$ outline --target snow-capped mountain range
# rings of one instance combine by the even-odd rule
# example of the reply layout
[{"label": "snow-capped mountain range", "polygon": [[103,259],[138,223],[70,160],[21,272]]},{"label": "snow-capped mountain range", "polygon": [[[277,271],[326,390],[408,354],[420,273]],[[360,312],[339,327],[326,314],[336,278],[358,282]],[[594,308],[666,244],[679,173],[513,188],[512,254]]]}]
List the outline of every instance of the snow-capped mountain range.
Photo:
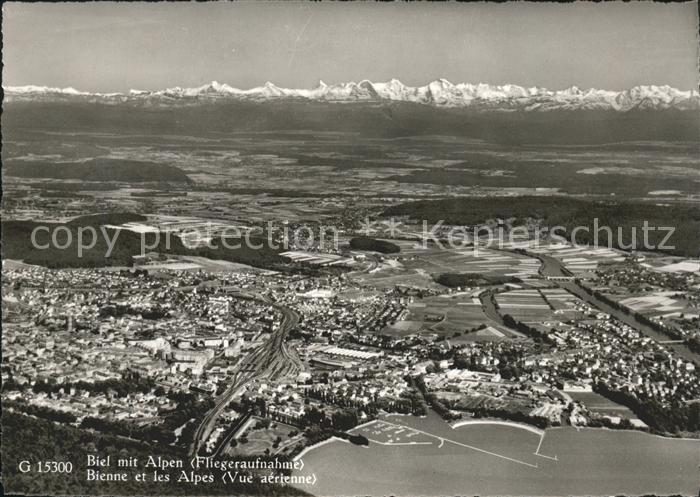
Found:
[{"label": "snow-capped mountain range", "polygon": [[444,79],[435,80],[424,86],[416,87],[407,86],[395,79],[385,82],[374,83],[370,81],[353,82],[331,85],[320,82],[314,89],[297,89],[281,88],[269,82],[262,86],[244,90],[216,82],[193,88],[183,88],[177,87],[154,91],[131,90],[128,94],[114,93],[106,94],[82,92],[72,88],[55,88],[36,86],[4,87],[5,101],[48,100],[83,100],[109,103],[130,102],[160,105],[177,104],[190,104],[224,99],[260,102],[278,100],[294,100],[341,103],[364,102],[407,102],[449,108],[474,108],[480,110],[525,111],[574,110],[605,110],[626,111],[634,109],[676,109],[685,110],[700,109],[700,96],[697,90],[683,91],[667,86],[638,86],[622,91],[591,89],[582,90],[575,86],[562,90],[550,90],[540,87],[527,88],[511,84],[500,85],[459,83],[454,84]]}]

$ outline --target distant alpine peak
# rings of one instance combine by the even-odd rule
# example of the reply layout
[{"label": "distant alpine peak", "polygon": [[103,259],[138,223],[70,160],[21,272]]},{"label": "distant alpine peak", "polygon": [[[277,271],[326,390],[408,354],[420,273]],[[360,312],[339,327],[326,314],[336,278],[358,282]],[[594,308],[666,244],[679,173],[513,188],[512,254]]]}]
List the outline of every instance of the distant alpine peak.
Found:
[{"label": "distant alpine peak", "polygon": [[30,94],[53,93],[71,95],[86,95],[89,93],[81,92],[72,87],[60,88],[32,85],[28,85],[26,86],[15,86],[3,87],[4,93]]},{"label": "distant alpine peak", "polygon": [[539,86],[524,87],[513,84],[497,85],[482,83],[453,83],[443,78],[439,78],[423,86],[413,87],[406,85],[397,79],[376,83],[369,80],[326,85],[321,79],[314,89],[293,89],[280,87],[269,81],[258,87],[242,90],[217,81],[193,88],[174,87],[156,91],[132,90],[127,94],[115,93],[108,94],[81,92],[72,87],[60,88],[41,86],[4,86],[5,100],[61,100],[84,99],[109,102],[141,102],[158,105],[185,104],[229,99],[251,101],[293,100],[342,103],[359,102],[404,102],[450,108],[471,107],[481,110],[512,111],[517,110],[536,111],[559,110],[606,110],[625,111],[635,109],[700,109],[700,96],[696,90],[683,91],[669,86],[643,85],[620,91],[614,91],[591,88],[582,89],[574,85],[562,90],[549,90]]}]

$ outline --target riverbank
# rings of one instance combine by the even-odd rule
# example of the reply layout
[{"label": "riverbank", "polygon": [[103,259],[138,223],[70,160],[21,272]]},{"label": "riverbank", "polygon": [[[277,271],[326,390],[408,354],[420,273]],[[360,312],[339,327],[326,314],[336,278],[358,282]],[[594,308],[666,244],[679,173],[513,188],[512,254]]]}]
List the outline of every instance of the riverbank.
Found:
[{"label": "riverbank", "polygon": [[545,435],[545,430],[536,427],[528,424],[511,421],[495,419],[472,419],[470,420],[462,420],[451,423],[449,423],[449,426],[454,429],[464,426],[473,425],[502,425],[521,429],[540,435]]},{"label": "riverbank", "polygon": [[[590,305],[611,316],[641,333],[659,342],[665,342],[670,338],[649,326],[636,320],[633,316],[613,307],[595,296],[575,281],[569,281],[551,280],[557,285]],[[524,255],[540,260],[542,264],[539,271],[544,277],[567,277],[571,275],[563,263],[553,257],[542,254],[536,254],[525,251]],[[674,343],[664,345],[671,349],[681,357],[696,364],[700,364],[700,353],[693,352],[685,343]]]}]

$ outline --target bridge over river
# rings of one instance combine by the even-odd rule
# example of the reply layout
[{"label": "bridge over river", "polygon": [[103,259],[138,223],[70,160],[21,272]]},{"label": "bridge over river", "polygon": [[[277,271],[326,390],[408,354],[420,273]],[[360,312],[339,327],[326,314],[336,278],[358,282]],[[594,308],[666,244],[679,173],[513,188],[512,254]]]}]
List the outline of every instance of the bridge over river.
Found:
[{"label": "bridge over river", "polygon": [[592,306],[635,329],[641,333],[669,347],[681,357],[692,362],[700,363],[700,354],[691,351],[683,341],[670,340],[668,336],[657,331],[648,325],[637,321],[633,316],[615,308],[586,291],[577,283],[571,279],[571,274],[560,261],[550,256],[539,254],[526,254],[543,262],[539,272],[546,278]]}]

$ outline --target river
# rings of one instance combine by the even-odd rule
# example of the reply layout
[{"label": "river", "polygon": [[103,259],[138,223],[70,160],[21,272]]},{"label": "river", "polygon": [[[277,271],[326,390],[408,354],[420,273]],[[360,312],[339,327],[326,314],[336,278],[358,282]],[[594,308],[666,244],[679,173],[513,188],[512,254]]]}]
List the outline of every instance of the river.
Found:
[{"label": "river", "polygon": [[[671,339],[669,337],[655,330],[649,326],[639,322],[632,316],[621,311],[613,307],[587,292],[576,283],[572,281],[553,281],[554,283],[598,309],[637,330],[641,333],[662,343]],[[569,273],[565,270],[565,266],[559,261],[552,257],[544,255],[537,255],[542,262],[541,273],[545,276],[567,276]],[[681,357],[687,360],[700,363],[700,354],[691,351],[685,344],[679,343],[666,343],[665,346],[672,349]]]}]

